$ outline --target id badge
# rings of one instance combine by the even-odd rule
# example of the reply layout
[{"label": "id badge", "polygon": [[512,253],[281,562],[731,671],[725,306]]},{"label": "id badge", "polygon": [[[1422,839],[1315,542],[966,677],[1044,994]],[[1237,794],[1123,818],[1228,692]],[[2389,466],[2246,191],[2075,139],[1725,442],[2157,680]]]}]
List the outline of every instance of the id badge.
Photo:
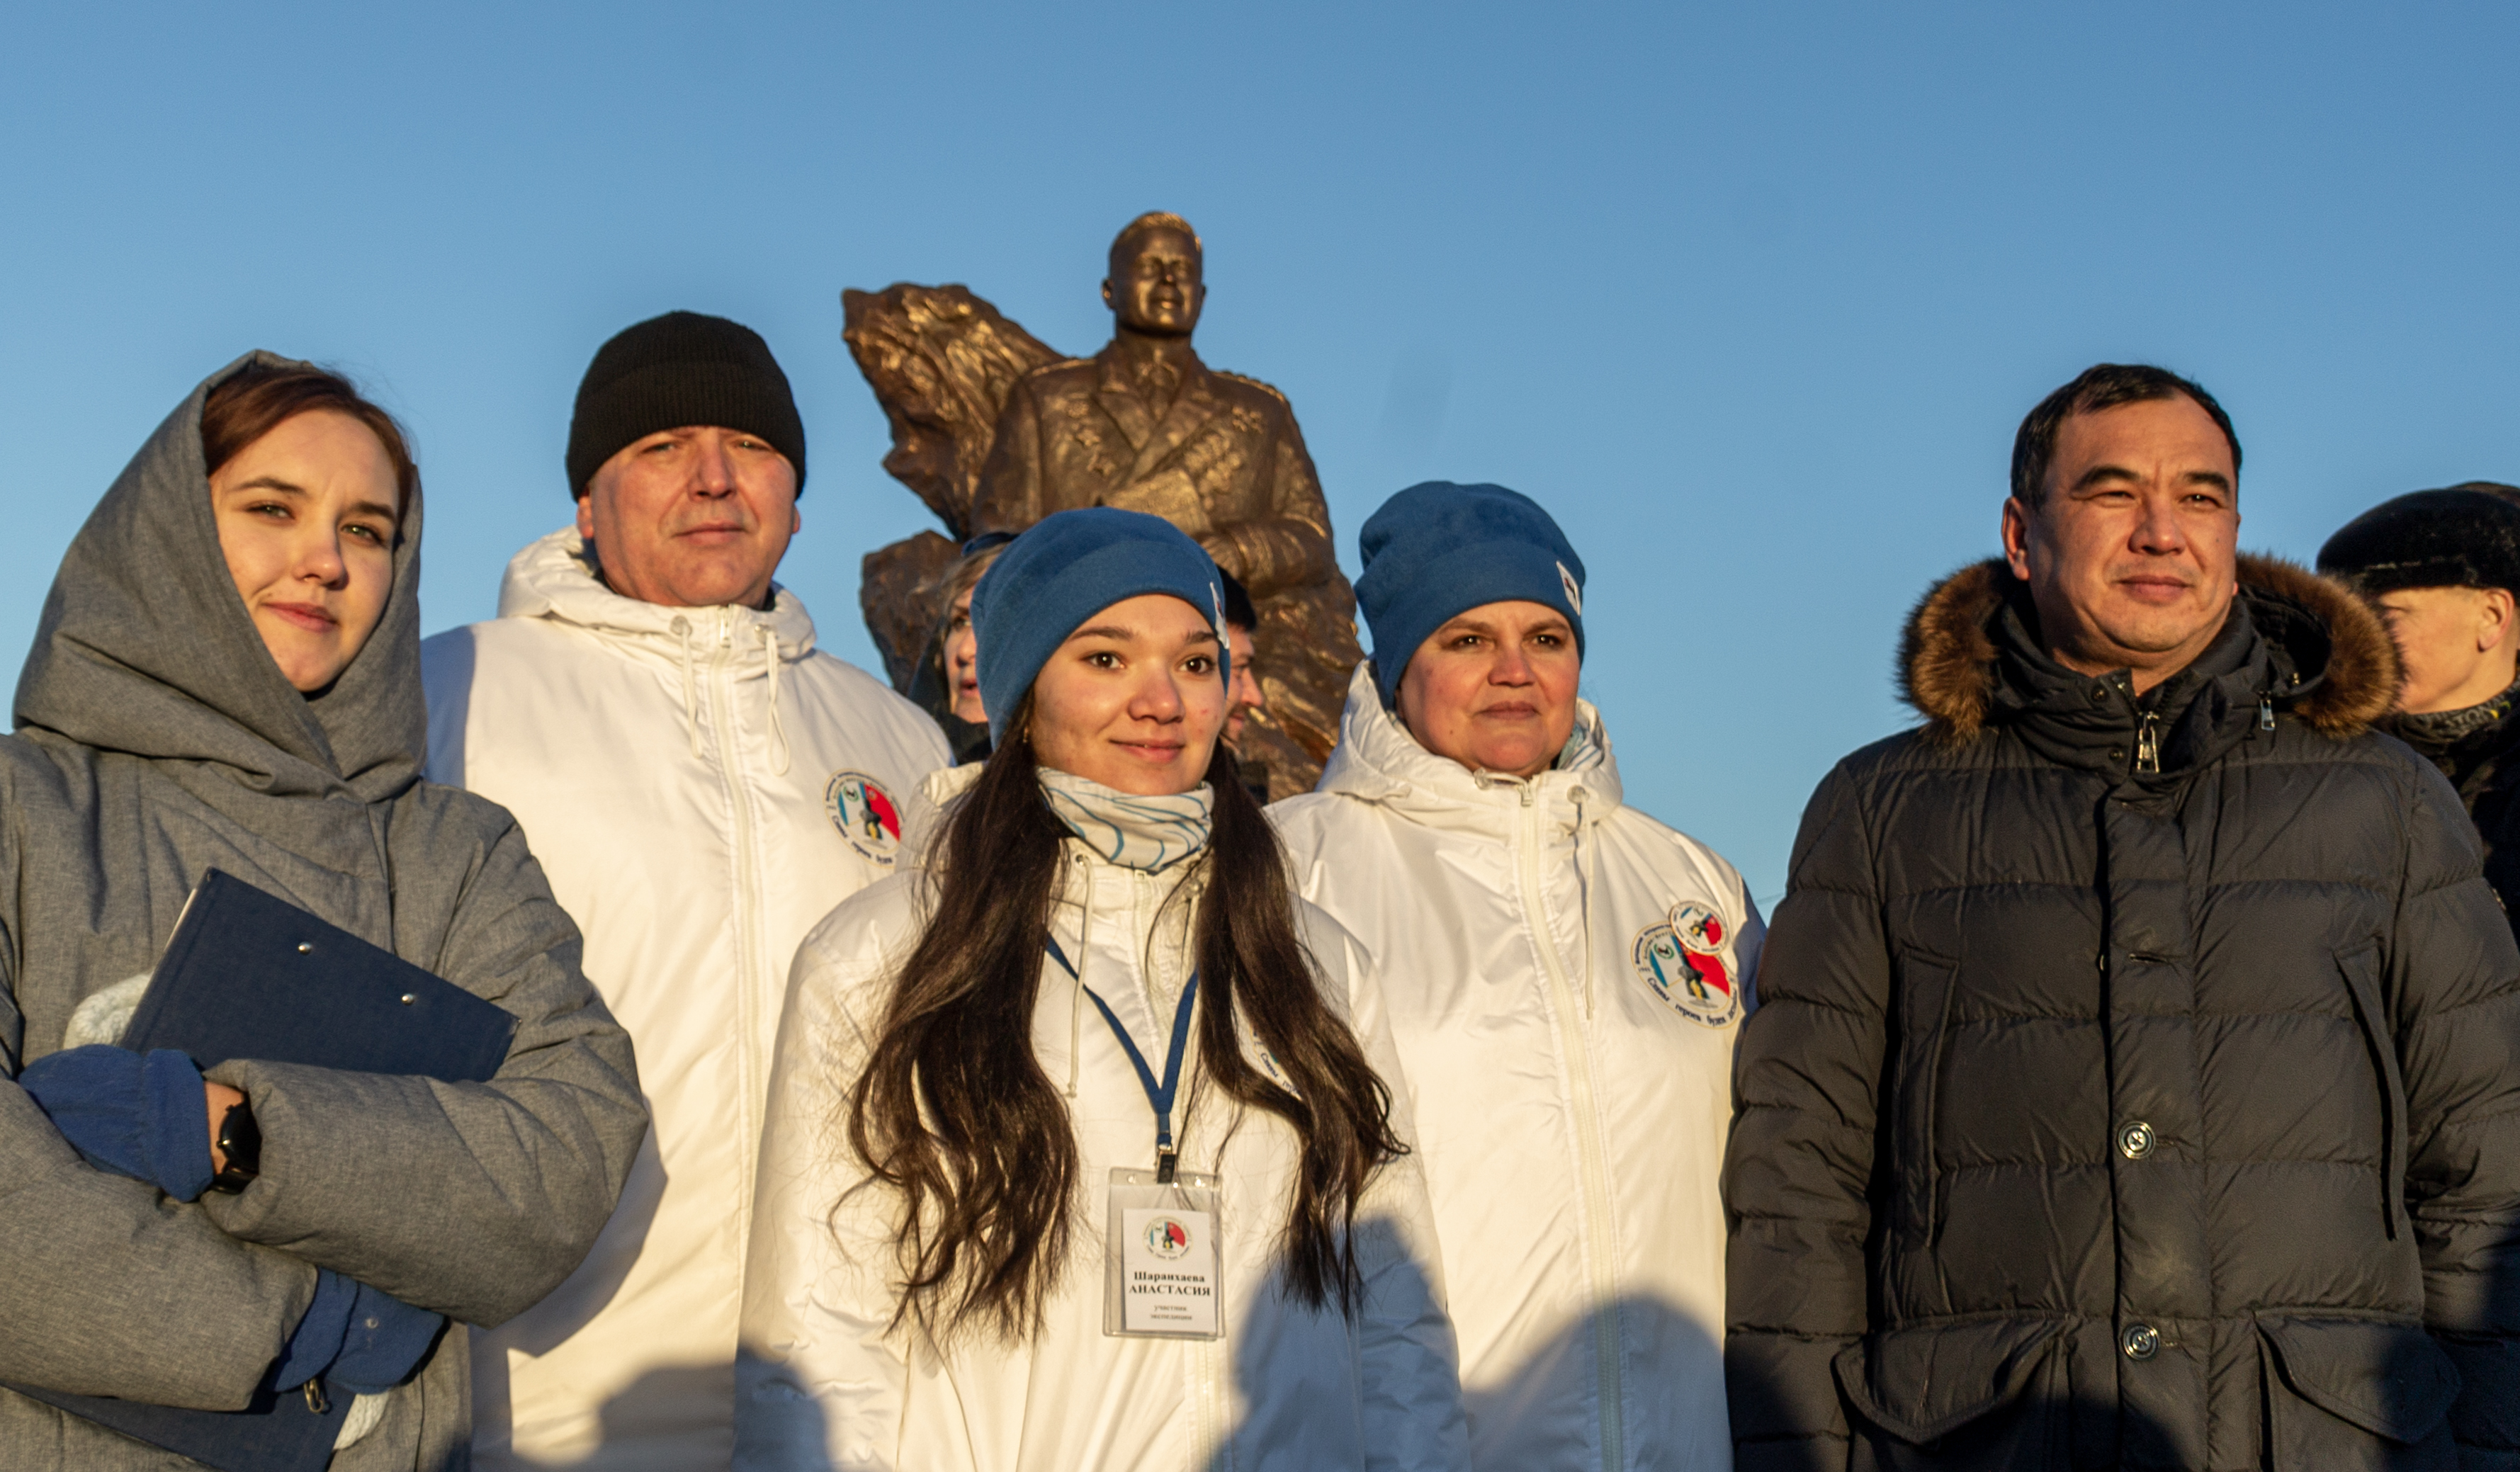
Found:
[{"label": "id badge", "polygon": [[1160,1183],[1155,1170],[1120,1168],[1110,1172],[1103,1331],[1106,1336],[1205,1340],[1221,1339],[1221,1202],[1217,1176],[1180,1171],[1172,1183]]}]

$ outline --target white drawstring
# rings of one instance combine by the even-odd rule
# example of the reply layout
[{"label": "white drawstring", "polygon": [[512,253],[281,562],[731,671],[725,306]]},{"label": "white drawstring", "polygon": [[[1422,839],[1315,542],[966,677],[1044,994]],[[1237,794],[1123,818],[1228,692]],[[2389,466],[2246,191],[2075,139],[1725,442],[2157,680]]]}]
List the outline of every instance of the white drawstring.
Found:
[{"label": "white drawstring", "polygon": [[1073,856],[1073,863],[1084,871],[1086,882],[1077,955],[1072,965],[1071,1013],[1071,1032],[1066,1098],[1073,1100],[1077,1095],[1081,1043],[1081,1016],[1085,991],[1082,980],[1082,971],[1090,946],[1090,931],[1093,909],[1093,865],[1081,856]]},{"label": "white drawstring", "polygon": [[1593,851],[1587,845],[1584,807],[1589,795],[1584,787],[1578,786],[1570,791],[1576,813],[1574,839],[1578,864],[1579,891],[1579,922],[1581,926],[1585,1006],[1588,1020],[1594,1015],[1594,983],[1593,928],[1590,919],[1590,899],[1593,882]]},{"label": "white drawstring", "polygon": [[691,754],[698,759],[702,753],[697,708],[697,682],[692,644],[692,626],[688,618],[677,614],[669,626],[681,641],[682,691]]},{"label": "white drawstring", "polygon": [[787,774],[790,764],[790,753],[779,713],[780,677],[782,665],[775,631],[765,623],[759,627],[766,659],[766,677],[769,687],[768,721],[775,756],[773,771],[777,776]]}]

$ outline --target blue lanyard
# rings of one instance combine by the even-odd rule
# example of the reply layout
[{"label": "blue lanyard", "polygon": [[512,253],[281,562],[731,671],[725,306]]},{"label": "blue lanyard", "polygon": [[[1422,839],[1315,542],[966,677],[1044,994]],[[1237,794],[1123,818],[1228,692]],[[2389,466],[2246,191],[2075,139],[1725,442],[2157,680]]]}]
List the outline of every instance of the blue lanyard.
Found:
[{"label": "blue lanyard", "polygon": [[[1176,1096],[1182,1061],[1186,1050],[1198,977],[1194,970],[1186,984],[1176,1009],[1163,1077],[1159,1084],[1145,1056],[1107,1004],[1089,987],[1082,988],[1101,1012],[1132,1063],[1157,1120],[1157,1182],[1168,1184],[1175,1181],[1177,1154],[1172,1130],[1172,1111]],[[1078,977],[1077,969],[1067,959],[1054,937],[1046,940],[1049,955],[1073,977]]]}]

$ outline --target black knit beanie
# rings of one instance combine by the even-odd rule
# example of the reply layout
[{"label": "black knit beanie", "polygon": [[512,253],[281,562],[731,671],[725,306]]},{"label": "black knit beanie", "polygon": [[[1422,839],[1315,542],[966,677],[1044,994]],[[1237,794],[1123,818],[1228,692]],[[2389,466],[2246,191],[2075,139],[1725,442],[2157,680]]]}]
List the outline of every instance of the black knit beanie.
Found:
[{"label": "black knit beanie", "polygon": [[2329,538],[2318,555],[2318,571],[2342,579],[2368,597],[2409,588],[2442,587],[2499,588],[2520,594],[2520,492],[2491,482],[2469,482],[2458,486],[2405,494],[2362,513]]},{"label": "black knit beanie", "polygon": [[677,310],[632,326],[606,342],[595,355],[577,393],[565,461],[572,496],[586,495],[593,475],[613,454],[649,434],[685,426],[718,426],[758,436],[791,463],[800,494],[806,478],[804,430],[787,379],[762,337],[748,328],[722,318]]}]

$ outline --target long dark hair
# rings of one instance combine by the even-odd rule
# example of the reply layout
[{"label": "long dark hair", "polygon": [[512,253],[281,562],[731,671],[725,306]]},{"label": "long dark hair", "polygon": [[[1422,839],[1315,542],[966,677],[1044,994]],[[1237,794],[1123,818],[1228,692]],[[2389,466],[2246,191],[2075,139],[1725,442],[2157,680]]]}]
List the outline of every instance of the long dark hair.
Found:
[{"label": "long dark hair", "polygon": [[[871,1056],[850,1096],[848,1139],[875,1179],[902,1197],[895,1240],[906,1290],[895,1320],[914,1316],[942,1338],[974,1328],[1016,1340],[1036,1329],[1066,1260],[1080,1162],[1069,1112],[1033,1051],[1032,1021],[1066,829],[1042,799],[1028,728],[1029,698],[945,829],[929,917],[894,983]],[[1347,1026],[1322,1000],[1319,977],[1298,934],[1284,850],[1220,740],[1207,775],[1214,801],[1205,888],[1191,932],[1200,982],[1198,1054],[1205,1078],[1231,1100],[1280,1116],[1301,1142],[1283,1242],[1282,1277],[1289,1294],[1316,1308],[1333,1299],[1350,1314],[1360,1282],[1351,1238],[1357,1201],[1376,1169],[1407,1151],[1389,1124],[1390,1094]],[[1237,1020],[1244,1021],[1294,1085],[1289,1093],[1244,1059]]]}]

